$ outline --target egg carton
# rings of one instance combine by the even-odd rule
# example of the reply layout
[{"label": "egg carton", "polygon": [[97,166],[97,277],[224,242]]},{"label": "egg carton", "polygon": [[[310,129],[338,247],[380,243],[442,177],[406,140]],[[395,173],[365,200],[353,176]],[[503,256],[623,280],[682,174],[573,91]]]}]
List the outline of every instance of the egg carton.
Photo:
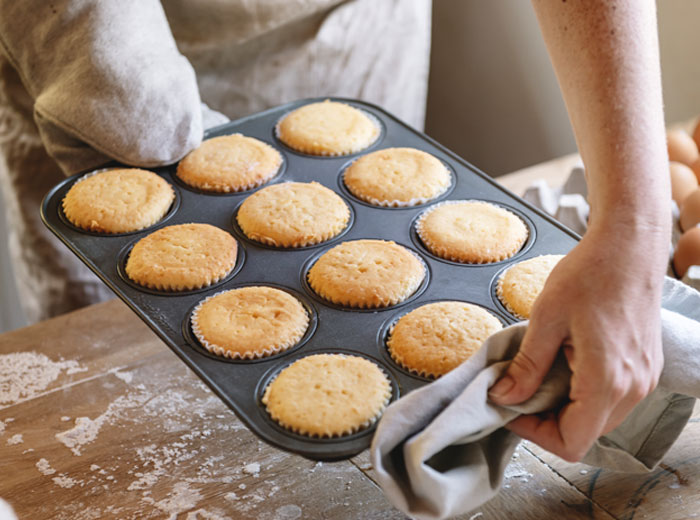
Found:
[{"label": "egg carton", "polygon": [[[575,166],[570,172],[565,182],[561,187],[555,188],[550,186],[543,180],[538,180],[528,187],[523,195],[523,199],[544,211],[563,224],[581,235],[585,234],[590,207],[587,201],[588,190],[583,166]],[[673,254],[682,232],[679,222],[679,209],[675,201],[672,201],[672,233],[669,248],[669,258],[667,270],[667,276],[678,278],[673,267]],[[688,285],[700,291],[700,266],[691,266],[681,280]]]}]

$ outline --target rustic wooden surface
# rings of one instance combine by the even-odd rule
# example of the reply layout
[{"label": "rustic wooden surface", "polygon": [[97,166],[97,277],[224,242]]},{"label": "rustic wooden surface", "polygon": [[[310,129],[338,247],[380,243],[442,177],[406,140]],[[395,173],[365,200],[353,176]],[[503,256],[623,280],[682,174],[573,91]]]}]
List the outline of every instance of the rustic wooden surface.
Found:
[{"label": "rustic wooden surface", "polygon": [[[367,452],[342,463],[317,463],[281,451],[258,440],[123,303],[115,300],[0,336],[0,496],[12,504],[21,520],[131,518],[292,520],[297,519],[405,519],[388,503],[375,483]],[[700,412],[696,415],[657,471],[642,475],[624,475],[564,462],[528,443],[521,445],[507,469],[502,493],[479,509],[462,516],[462,520],[541,519],[680,519],[700,517],[700,456],[697,448],[700,435]],[[555,183],[562,181],[574,158],[568,157],[538,167]],[[503,179],[517,193],[539,175],[535,167]],[[22,375],[2,367],[9,361],[26,364],[31,373]],[[35,382],[16,395],[23,377]]]}]

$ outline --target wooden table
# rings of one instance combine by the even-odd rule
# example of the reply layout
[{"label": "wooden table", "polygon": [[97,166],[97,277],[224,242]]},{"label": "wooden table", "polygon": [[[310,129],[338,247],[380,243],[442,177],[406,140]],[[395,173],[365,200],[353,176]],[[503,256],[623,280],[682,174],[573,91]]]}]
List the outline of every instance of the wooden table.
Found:
[{"label": "wooden table", "polygon": [[[373,470],[366,452],[348,461],[321,464],[277,450],[258,440],[123,303],[113,300],[0,336],[0,496],[12,504],[21,520],[131,518],[292,520],[297,519],[397,519],[405,517],[390,506],[373,480]],[[683,519],[700,517],[700,408],[659,469],[644,475],[625,475],[564,462],[529,443],[522,443],[508,468],[501,494],[480,508],[462,517],[466,520],[541,519]],[[570,156],[500,178],[503,184],[519,194],[533,179],[544,176],[556,183],[561,181],[577,158]]]}]

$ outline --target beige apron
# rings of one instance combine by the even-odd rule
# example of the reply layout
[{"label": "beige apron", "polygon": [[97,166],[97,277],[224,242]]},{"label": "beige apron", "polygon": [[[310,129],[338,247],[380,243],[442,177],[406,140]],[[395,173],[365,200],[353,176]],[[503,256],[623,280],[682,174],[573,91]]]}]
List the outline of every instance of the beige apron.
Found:
[{"label": "beige apron", "polygon": [[[428,73],[430,21],[430,0],[362,0],[343,2],[332,0],[164,0],[161,4],[152,0],[106,2],[26,0],[0,3],[0,176],[8,225],[8,239],[21,304],[30,323],[110,297],[111,293],[40,222],[39,207],[44,194],[65,176],[99,165],[112,157],[134,165],[149,166],[173,162],[200,140],[203,126],[197,87],[203,101],[232,119],[300,98],[330,95],[358,98],[378,104],[419,129],[423,126]],[[196,86],[189,65],[178,55],[178,50],[190,61],[196,73]]]}]

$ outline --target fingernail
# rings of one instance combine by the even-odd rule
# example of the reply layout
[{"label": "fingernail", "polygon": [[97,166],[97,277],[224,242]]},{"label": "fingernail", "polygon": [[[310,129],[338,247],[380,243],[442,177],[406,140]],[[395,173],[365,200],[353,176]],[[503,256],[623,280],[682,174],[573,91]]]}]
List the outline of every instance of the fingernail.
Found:
[{"label": "fingernail", "polygon": [[506,396],[511,390],[515,386],[515,381],[510,375],[505,375],[494,385],[493,385],[489,391],[489,398],[494,399],[498,399]]}]

